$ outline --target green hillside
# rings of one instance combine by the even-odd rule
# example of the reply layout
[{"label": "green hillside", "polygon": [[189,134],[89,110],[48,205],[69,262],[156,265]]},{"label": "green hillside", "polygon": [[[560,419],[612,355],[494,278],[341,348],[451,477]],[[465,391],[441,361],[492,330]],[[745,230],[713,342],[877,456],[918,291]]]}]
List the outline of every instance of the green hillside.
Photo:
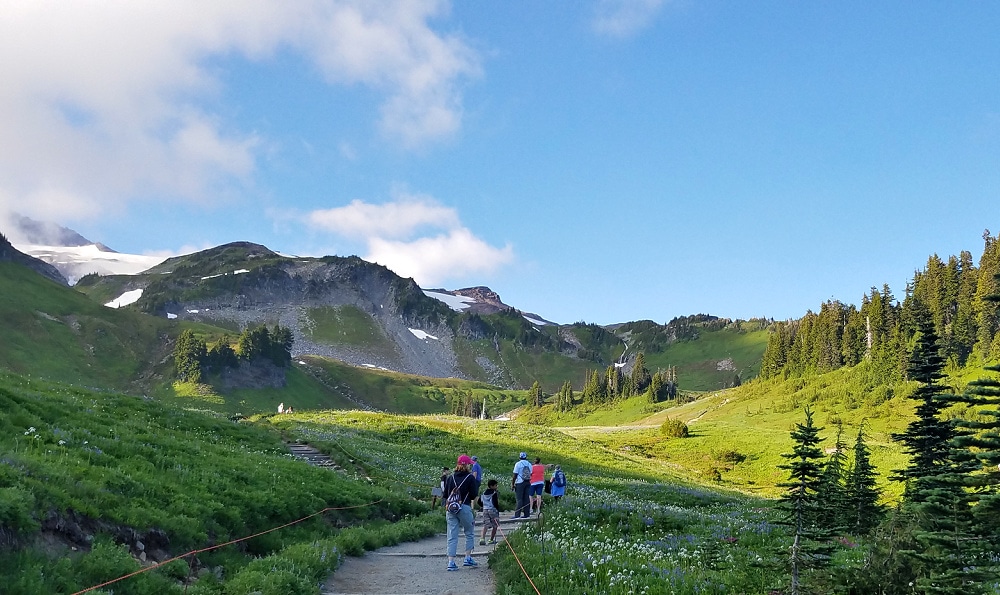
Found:
[{"label": "green hillside", "polygon": [[123,310],[110,309],[95,302],[73,289],[61,286],[20,265],[0,262],[0,316],[3,339],[0,343],[0,367],[15,372],[75,383],[113,388],[140,387],[152,384],[170,372],[168,341],[174,330],[166,321]]}]

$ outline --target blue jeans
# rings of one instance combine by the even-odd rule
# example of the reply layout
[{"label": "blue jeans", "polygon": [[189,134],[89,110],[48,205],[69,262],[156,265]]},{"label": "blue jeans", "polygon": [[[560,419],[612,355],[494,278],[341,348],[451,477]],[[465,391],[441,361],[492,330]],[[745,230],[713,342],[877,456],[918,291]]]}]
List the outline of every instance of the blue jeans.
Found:
[{"label": "blue jeans", "polygon": [[527,481],[523,481],[515,484],[516,507],[514,513],[514,519],[522,515],[526,518],[530,516],[530,504],[529,497],[530,483]]},{"label": "blue jeans", "polygon": [[474,547],[474,521],[473,512],[471,506],[467,504],[463,504],[458,515],[446,513],[447,521],[447,548],[449,557],[455,557],[457,552],[459,527],[461,524],[466,540],[466,553],[471,552]]}]

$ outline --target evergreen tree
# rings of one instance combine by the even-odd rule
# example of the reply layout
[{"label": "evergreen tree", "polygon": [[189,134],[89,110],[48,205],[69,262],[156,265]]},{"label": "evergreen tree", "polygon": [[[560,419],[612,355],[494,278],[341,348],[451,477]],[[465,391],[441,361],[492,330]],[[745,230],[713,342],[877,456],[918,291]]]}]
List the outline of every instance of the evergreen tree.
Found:
[{"label": "evergreen tree", "polygon": [[658,371],[652,375],[650,384],[647,390],[647,396],[650,403],[656,403],[664,399],[666,391],[666,384],[663,380],[661,373]]},{"label": "evergreen tree", "polygon": [[916,525],[913,534],[917,547],[900,553],[908,558],[916,571],[915,591],[925,593],[959,594],[981,592],[977,586],[982,576],[973,559],[975,548],[970,547],[972,528],[971,496],[965,489],[971,469],[968,458],[962,458],[955,439],[962,436],[951,422],[941,419],[941,413],[950,400],[939,383],[944,363],[930,313],[921,308],[916,311],[918,332],[907,370],[910,378],[920,383],[911,398],[917,400],[916,419],[908,425],[906,432],[893,436],[911,456],[910,466],[897,472],[894,478],[907,481],[903,506],[914,518]]},{"label": "evergreen tree", "polygon": [[880,493],[876,486],[876,480],[877,474],[871,462],[869,449],[865,441],[864,430],[863,426],[859,428],[853,451],[853,463],[847,478],[847,496],[849,508],[847,520],[849,529],[856,535],[864,535],[870,533],[878,524],[883,516],[883,509],[878,503]]},{"label": "evergreen tree", "polygon": [[846,484],[847,470],[846,448],[842,440],[842,427],[838,427],[834,449],[828,458],[823,468],[817,493],[817,500],[823,504],[819,508],[817,518],[817,525],[828,531],[836,533],[842,533],[847,529],[850,506]]},{"label": "evergreen tree", "polygon": [[261,357],[265,357],[269,356],[271,343],[270,334],[265,325],[260,327],[244,329],[239,338],[238,345],[239,357],[244,360],[251,361]]},{"label": "evergreen tree", "polygon": [[604,394],[606,401],[611,401],[621,395],[622,389],[622,374],[619,367],[612,365],[606,368],[604,385],[605,389]]},{"label": "evergreen tree", "polygon": [[596,404],[605,401],[605,388],[600,375],[597,370],[593,370],[588,375],[587,380],[583,388],[582,401],[587,404]]},{"label": "evergreen tree", "polygon": [[788,489],[780,498],[779,506],[785,513],[784,523],[791,528],[793,539],[790,562],[791,566],[791,595],[798,595],[800,586],[800,571],[807,567],[816,565],[827,550],[816,540],[826,537],[817,525],[820,504],[817,497],[821,483],[821,467],[819,461],[823,455],[818,445],[822,440],[819,436],[820,429],[813,424],[812,410],[807,406],[805,410],[805,423],[797,424],[791,434],[794,445],[792,452],[781,454],[789,462],[778,467],[790,471],[789,481],[777,485]]},{"label": "evergreen tree", "polygon": [[537,379],[532,385],[528,393],[528,404],[539,409],[544,403],[544,395]]},{"label": "evergreen tree", "polygon": [[1000,293],[1000,234],[996,237],[992,237],[988,229],[983,235],[985,245],[979,264],[977,285],[973,302],[973,309],[975,314],[977,337],[976,345],[980,354],[983,359],[989,359],[1000,321],[998,317],[998,302],[990,298]]},{"label": "evergreen tree", "polygon": [[907,482],[908,500],[920,500],[926,479],[935,476],[947,465],[951,440],[955,435],[952,424],[940,418],[940,413],[948,404],[939,381],[943,376],[944,361],[939,350],[938,339],[928,312],[921,310],[917,313],[918,330],[915,345],[909,359],[908,377],[920,384],[909,397],[918,402],[916,409],[916,419],[911,421],[904,433],[893,435],[893,439],[903,444],[905,452],[912,457],[907,468],[895,471],[894,479]]},{"label": "evergreen tree", "polygon": [[290,328],[281,326],[276,324],[270,333],[269,357],[276,366],[283,367],[288,367],[291,362],[291,353],[294,343],[293,335]]},{"label": "evergreen tree", "polygon": [[783,373],[787,359],[786,345],[783,339],[782,332],[787,324],[783,323],[776,323],[770,330],[768,337],[768,341],[762,359],[760,373],[761,378],[766,379],[776,377]]},{"label": "evergreen tree", "polygon": [[651,379],[650,373],[645,363],[645,357],[643,352],[639,352],[633,365],[631,377],[631,391],[628,393],[634,396],[643,394],[649,386]]},{"label": "evergreen tree", "polygon": [[572,385],[569,381],[565,381],[557,395],[556,402],[556,411],[563,412],[569,411],[572,407],[574,398]]},{"label": "evergreen tree", "polygon": [[219,371],[223,368],[228,367],[238,367],[238,358],[231,344],[231,339],[228,335],[224,335],[207,351],[207,365],[215,371]]},{"label": "evergreen tree", "polygon": [[192,330],[186,328],[178,337],[174,350],[175,369],[178,377],[182,382],[200,382],[202,373],[202,362],[206,359],[207,351],[204,340],[197,338]]}]

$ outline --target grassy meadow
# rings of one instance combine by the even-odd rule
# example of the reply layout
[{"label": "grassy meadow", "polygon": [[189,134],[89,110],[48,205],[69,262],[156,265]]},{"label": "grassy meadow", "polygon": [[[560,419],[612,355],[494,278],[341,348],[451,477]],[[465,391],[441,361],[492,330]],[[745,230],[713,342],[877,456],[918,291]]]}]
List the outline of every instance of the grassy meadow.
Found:
[{"label": "grassy meadow", "polygon": [[0,361],[4,362],[4,368],[15,373],[39,375],[56,380],[94,386],[107,386],[123,389],[134,386],[137,381],[155,376],[167,370],[162,361],[170,354],[159,351],[157,336],[169,333],[167,321],[124,310],[110,309],[69,288],[61,286],[19,265],[0,262],[0,318],[3,322],[3,337],[0,341]]},{"label": "grassy meadow", "polygon": [[[295,414],[262,414],[232,419],[189,402],[185,405],[2,374],[0,378],[0,447],[5,452],[0,471],[0,579],[10,593],[70,593],[139,569],[142,551],[150,562],[308,519],[245,542],[198,554],[115,584],[114,593],[262,594],[313,593],[344,557],[384,545],[441,533],[444,523],[442,511],[429,512],[429,492],[443,466],[451,466],[459,453],[477,454],[487,477],[500,480],[502,510],[513,509],[513,494],[506,488],[518,451],[561,465],[569,478],[568,496],[561,503],[547,502],[543,517],[509,537],[529,576],[545,594],[780,593],[787,587],[787,553],[790,541],[773,506],[774,482],[786,479],[772,468],[791,447],[788,428],[801,420],[801,405],[812,404],[829,440],[837,417],[848,429],[865,420],[881,474],[903,462],[885,436],[906,422],[905,386],[881,403],[860,405],[849,399],[847,377],[750,383],[613,427],[577,426],[560,428],[441,415],[299,409]],[[804,581],[823,592],[838,592],[844,576],[860,570],[865,542],[847,535],[838,537],[830,567],[805,574]],[[529,594],[535,592],[508,549],[498,548],[489,559],[502,595]],[[336,461],[337,470],[311,468],[288,454],[286,441],[311,443]],[[685,421],[693,431],[689,438],[664,438],[657,428],[668,417]]]}]

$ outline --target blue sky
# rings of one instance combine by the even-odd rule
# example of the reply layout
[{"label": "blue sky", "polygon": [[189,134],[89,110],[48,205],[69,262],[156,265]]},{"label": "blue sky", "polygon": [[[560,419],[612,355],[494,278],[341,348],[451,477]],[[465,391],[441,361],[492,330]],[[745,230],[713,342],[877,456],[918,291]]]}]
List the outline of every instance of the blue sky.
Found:
[{"label": "blue sky", "polygon": [[637,1],[462,3],[437,2],[227,1],[114,6],[38,1],[8,6],[0,23],[0,55],[20,57],[0,63],[0,207],[59,222],[123,252],[175,254],[243,239],[296,255],[356,254],[381,263],[429,288],[488,285],[510,304],[555,321],[609,323],[704,313],[730,317],[796,318],[830,298],[857,304],[868,288],[888,283],[900,298],[907,282],[931,254],[981,253],[983,230],[1000,231],[996,198],[1000,185],[1000,10],[996,3],[844,3]]}]

